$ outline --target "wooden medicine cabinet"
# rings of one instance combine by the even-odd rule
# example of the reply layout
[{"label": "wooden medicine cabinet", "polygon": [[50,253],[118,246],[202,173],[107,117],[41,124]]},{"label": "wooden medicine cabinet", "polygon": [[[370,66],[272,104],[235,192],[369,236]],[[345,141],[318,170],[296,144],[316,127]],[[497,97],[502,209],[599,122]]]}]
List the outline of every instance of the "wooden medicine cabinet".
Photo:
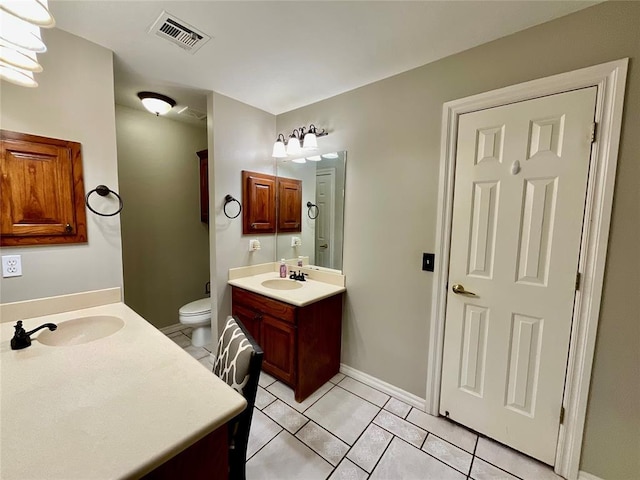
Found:
[{"label": "wooden medicine cabinet", "polygon": [[301,180],[278,177],[262,173],[242,171],[243,215],[243,235],[251,234],[285,232],[301,232],[301,219],[302,185]]},{"label": "wooden medicine cabinet", "polygon": [[81,143],[15,132],[0,130],[1,150],[0,168],[1,176],[0,200],[1,206],[1,217],[0,246],[14,246],[83,243],[87,243],[87,234],[81,148]]}]

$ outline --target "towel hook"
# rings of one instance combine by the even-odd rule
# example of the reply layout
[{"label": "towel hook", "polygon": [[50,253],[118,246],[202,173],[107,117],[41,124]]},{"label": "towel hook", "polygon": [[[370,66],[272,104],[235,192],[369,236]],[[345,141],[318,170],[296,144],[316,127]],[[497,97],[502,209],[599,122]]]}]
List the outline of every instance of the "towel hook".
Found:
[{"label": "towel hook", "polygon": [[[315,219],[318,217],[319,213],[319,209],[317,205],[312,203],[313,202],[308,201],[306,205],[308,208],[308,217],[311,219]],[[313,208],[315,208],[315,215],[312,215],[312,211],[310,210]]]},{"label": "towel hook", "polygon": [[[98,215],[107,217],[117,215],[122,211],[123,207],[123,202],[121,198],[117,192],[111,190],[105,185],[98,185],[95,189],[91,190],[86,196],[86,207],[94,213]],[[116,196],[119,202],[119,207],[116,212],[110,213],[102,213],[95,210],[90,206],[89,201],[90,195],[94,192],[101,196],[105,197],[111,193]]]},{"label": "towel hook", "polygon": [[[233,219],[238,217],[242,211],[242,206],[240,202],[231,195],[227,194],[225,197],[225,202],[223,208],[224,213],[227,218]],[[238,204],[239,209],[238,213],[234,216],[230,216],[227,212],[226,209],[228,204],[235,202]]]}]

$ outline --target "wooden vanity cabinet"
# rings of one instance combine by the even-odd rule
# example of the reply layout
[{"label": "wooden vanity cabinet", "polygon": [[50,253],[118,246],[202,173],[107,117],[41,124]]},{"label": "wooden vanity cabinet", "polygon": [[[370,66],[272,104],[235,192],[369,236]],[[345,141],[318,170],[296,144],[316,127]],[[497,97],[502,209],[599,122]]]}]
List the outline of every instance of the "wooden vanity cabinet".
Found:
[{"label": "wooden vanity cabinet", "polygon": [[264,350],[263,370],[293,388],[296,401],[301,402],[338,373],[340,364],[342,309],[342,293],[318,301],[303,307],[299,307],[276,300],[236,287],[232,287],[232,313],[237,316]]}]

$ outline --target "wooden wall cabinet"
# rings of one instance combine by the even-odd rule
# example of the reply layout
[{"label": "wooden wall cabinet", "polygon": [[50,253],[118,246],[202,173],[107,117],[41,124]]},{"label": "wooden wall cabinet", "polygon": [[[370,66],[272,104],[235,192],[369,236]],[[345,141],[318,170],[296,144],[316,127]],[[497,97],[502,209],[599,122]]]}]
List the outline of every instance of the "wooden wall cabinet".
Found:
[{"label": "wooden wall cabinet", "polygon": [[302,181],[298,179],[294,179],[278,177],[276,182],[278,195],[277,202],[277,215],[278,221],[277,232],[301,232]]},{"label": "wooden wall cabinet", "polygon": [[81,145],[75,142],[0,130],[1,156],[0,164],[1,180],[0,196],[1,214],[0,246],[17,246],[47,244],[78,243],[87,243],[86,215],[82,164]]},{"label": "wooden wall cabinet", "polygon": [[296,401],[301,402],[338,373],[340,364],[342,319],[342,293],[332,296],[303,307],[298,307],[232,286],[232,311],[248,329],[264,351],[263,370],[293,388]]},{"label": "wooden wall cabinet", "polygon": [[285,232],[301,232],[302,188],[302,180],[278,177],[262,173],[243,171],[242,176],[243,210],[243,235],[251,234]]},{"label": "wooden wall cabinet", "polygon": [[201,151],[197,152],[199,158],[200,192],[200,199],[201,221],[208,224],[209,222],[209,204],[208,181],[208,150],[206,149]]},{"label": "wooden wall cabinet", "polygon": [[242,171],[243,217],[243,234],[270,233],[275,233],[276,229],[276,178],[271,175],[253,172]]}]

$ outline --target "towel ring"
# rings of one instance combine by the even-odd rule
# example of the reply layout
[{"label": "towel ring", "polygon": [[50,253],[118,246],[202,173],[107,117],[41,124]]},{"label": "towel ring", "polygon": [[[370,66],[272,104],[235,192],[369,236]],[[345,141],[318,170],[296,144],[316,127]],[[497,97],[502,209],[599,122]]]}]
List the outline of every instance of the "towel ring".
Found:
[{"label": "towel ring", "polygon": [[[315,219],[317,218],[319,214],[319,210],[318,206],[308,201],[306,206],[308,207],[308,217],[311,219]],[[311,209],[314,208],[315,208],[315,215],[312,216]]]},{"label": "towel ring", "polygon": [[[116,192],[111,190],[105,185],[98,185],[95,189],[91,190],[86,196],[86,207],[94,213],[100,216],[105,216],[105,217],[117,215],[122,211],[123,207],[123,202],[120,196]],[[118,198],[119,203],[119,207],[116,212],[110,213],[102,213],[95,210],[90,206],[89,201],[90,195],[95,192],[102,197],[109,195],[110,193],[114,195]]]},{"label": "towel ring", "polygon": [[[223,207],[223,209],[224,213],[227,218],[234,219],[238,217],[242,211],[242,206],[240,202],[228,193],[225,197],[225,203]],[[238,213],[234,216],[230,216],[227,212],[226,209],[228,204],[235,202],[238,204],[239,209]]]}]

